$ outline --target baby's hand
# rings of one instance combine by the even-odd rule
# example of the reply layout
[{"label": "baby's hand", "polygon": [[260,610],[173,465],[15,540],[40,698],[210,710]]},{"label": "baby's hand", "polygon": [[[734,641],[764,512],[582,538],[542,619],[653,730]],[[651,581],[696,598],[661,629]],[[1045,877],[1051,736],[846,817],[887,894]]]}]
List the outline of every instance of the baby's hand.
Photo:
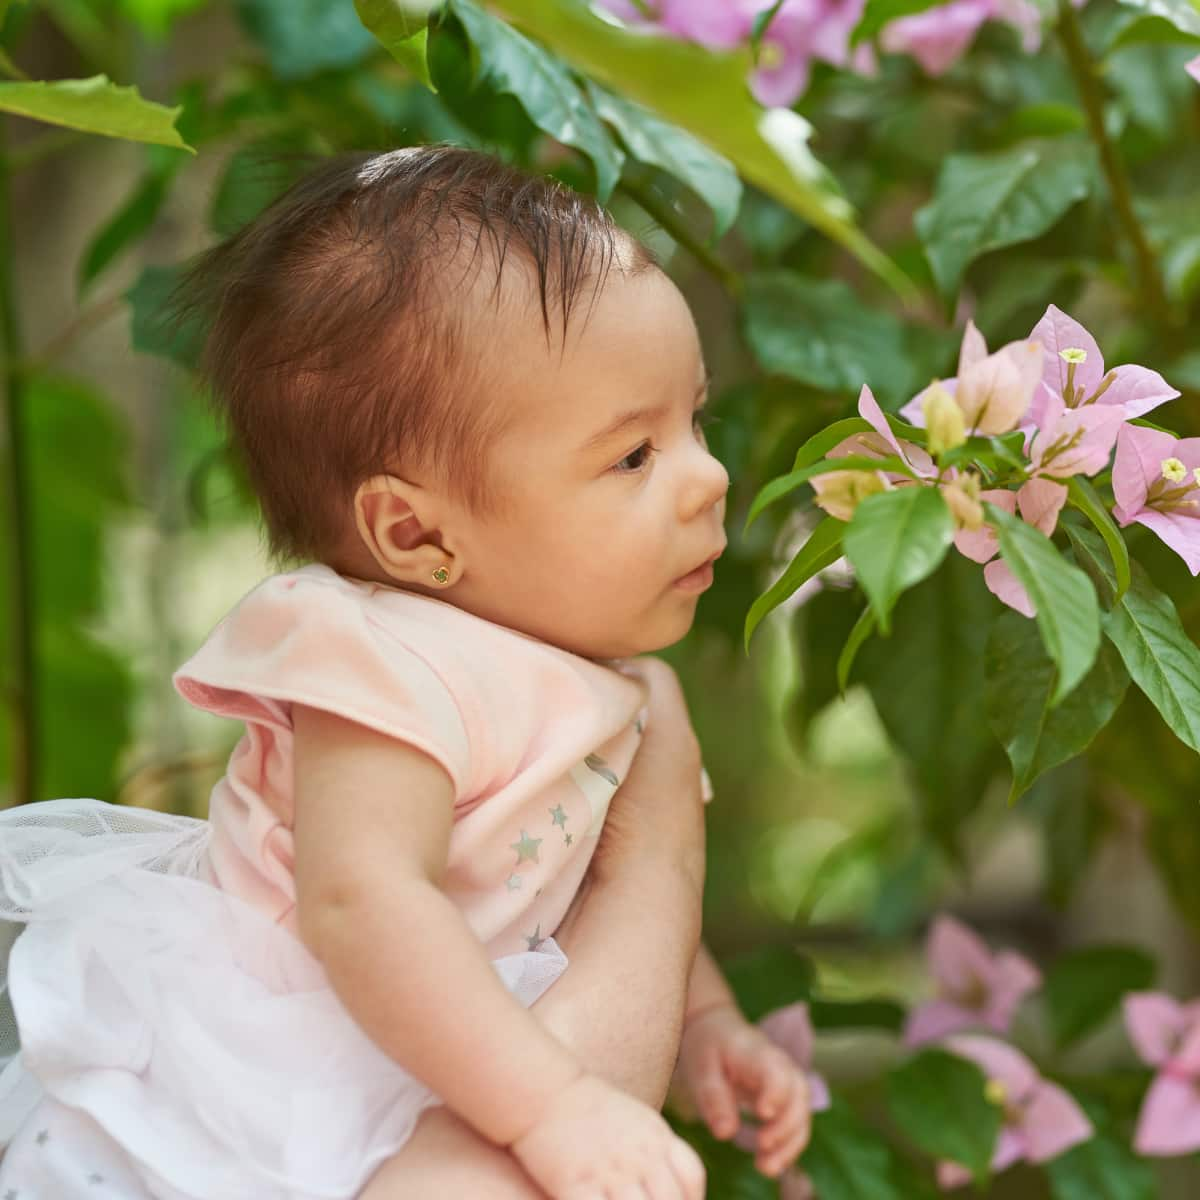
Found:
[{"label": "baby's hand", "polygon": [[774,1044],[733,1006],[723,1006],[701,1013],[689,1022],[682,1038],[677,1075],[714,1136],[727,1141],[737,1134],[741,1124],[740,1109],[746,1109],[761,1122],[756,1130],[754,1145],[756,1166],[763,1175],[776,1177],[789,1167],[808,1143],[811,1130],[810,1091],[803,1071],[784,1050]]},{"label": "baby's hand", "polygon": [[552,1200],[704,1200],[706,1172],[693,1149],[675,1135],[659,1112],[593,1075],[584,1074],[559,1093],[540,1122],[510,1145],[511,1152]]}]

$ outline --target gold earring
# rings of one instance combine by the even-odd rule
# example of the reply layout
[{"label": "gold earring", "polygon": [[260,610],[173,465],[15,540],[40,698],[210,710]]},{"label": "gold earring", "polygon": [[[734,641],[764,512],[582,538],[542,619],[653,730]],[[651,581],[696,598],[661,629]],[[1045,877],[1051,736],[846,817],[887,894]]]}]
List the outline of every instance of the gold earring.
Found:
[{"label": "gold earring", "polygon": [[434,581],[440,585],[444,585],[449,581],[450,573],[447,567],[441,566],[432,572],[432,577]]}]

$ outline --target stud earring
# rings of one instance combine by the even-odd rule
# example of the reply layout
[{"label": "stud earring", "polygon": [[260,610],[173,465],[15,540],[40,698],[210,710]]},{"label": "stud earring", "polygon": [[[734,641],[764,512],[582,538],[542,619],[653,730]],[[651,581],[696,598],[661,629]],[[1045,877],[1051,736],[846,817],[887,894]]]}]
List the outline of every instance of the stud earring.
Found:
[{"label": "stud earring", "polygon": [[441,566],[432,572],[432,577],[435,582],[440,585],[444,585],[449,581],[450,573],[447,567]]}]

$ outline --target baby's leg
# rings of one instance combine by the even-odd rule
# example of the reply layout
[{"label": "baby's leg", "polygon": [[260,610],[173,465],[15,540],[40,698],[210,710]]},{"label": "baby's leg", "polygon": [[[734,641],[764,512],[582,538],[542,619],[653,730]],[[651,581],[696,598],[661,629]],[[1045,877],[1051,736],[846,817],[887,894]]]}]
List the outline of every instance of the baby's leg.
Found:
[{"label": "baby's leg", "polygon": [[431,1198],[440,1200],[545,1200],[545,1193],[530,1180],[509,1153],[489,1143],[445,1107],[437,1107],[424,1112],[412,1137],[400,1152],[381,1166],[356,1200],[409,1200]]}]

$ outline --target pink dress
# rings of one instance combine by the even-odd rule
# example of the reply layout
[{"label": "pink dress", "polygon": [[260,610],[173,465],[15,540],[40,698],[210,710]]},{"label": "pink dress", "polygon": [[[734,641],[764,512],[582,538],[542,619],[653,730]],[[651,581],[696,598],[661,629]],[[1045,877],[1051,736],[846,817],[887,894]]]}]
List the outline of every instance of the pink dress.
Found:
[{"label": "pink dress", "polygon": [[[0,1198],[13,1191],[18,1200],[143,1200],[349,1200],[404,1142],[435,1095],[379,1050],[354,1023],[294,930],[292,704],[334,712],[423,750],[443,767],[454,785],[454,823],[445,885],[517,1001],[531,1006],[567,967],[553,936],[590,861],[610,801],[640,740],[640,688],[617,671],[466,614],[447,603],[342,577],[314,564],[267,580],[236,606],[174,679],[187,701],[246,726],[202,821],[80,800],[54,801],[0,813],[0,1142]],[[21,1038],[17,1054],[4,1020],[7,990]],[[6,921],[24,927],[3,970]]]}]

